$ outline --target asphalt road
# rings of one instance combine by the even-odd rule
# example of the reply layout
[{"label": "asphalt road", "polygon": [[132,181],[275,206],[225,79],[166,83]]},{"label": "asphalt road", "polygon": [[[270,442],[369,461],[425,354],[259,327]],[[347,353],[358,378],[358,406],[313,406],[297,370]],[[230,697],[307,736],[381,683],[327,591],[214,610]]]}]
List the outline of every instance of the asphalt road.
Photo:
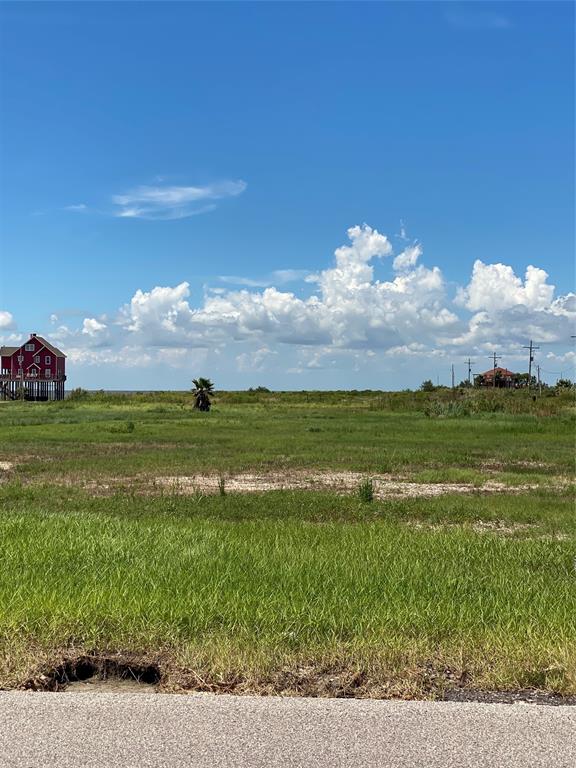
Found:
[{"label": "asphalt road", "polygon": [[405,768],[498,767],[555,768],[576,766],[576,707],[463,703],[397,702],[366,700],[316,699],[141,694],[1,692],[0,697],[0,766],[14,768],[78,767],[87,768],[147,768],[262,767],[283,766],[294,768],[354,766],[360,768]]}]

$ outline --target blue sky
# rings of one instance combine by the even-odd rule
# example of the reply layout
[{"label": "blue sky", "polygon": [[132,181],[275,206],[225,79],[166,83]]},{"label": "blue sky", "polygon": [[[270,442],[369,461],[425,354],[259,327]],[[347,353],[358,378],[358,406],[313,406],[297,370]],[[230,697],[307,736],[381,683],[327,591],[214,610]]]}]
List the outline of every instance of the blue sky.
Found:
[{"label": "blue sky", "polygon": [[210,375],[222,389],[262,384],[276,388],[415,387],[426,377],[448,382],[452,362],[462,379],[468,354],[485,371],[491,351],[503,352],[503,365],[524,370],[522,346],[531,337],[541,343],[542,370],[574,375],[574,352],[569,337],[574,332],[574,6],[569,2],[210,3],[6,2],[2,4],[2,247],[0,281],[0,339],[9,344],[34,329],[58,343],[69,356],[70,386],[121,388],[185,388],[193,375]]}]

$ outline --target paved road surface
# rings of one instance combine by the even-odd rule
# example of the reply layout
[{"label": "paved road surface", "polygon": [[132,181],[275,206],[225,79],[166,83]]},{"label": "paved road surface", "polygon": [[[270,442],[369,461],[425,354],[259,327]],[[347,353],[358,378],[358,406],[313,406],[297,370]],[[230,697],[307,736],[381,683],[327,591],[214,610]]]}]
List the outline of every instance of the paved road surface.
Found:
[{"label": "paved road surface", "polygon": [[299,768],[353,766],[359,768],[457,768],[479,767],[574,768],[576,764],[576,707],[460,703],[394,702],[367,700],[275,698],[141,694],[0,692],[0,766],[14,768],[78,767],[87,768],[200,768],[209,767],[268,768],[276,766]]}]

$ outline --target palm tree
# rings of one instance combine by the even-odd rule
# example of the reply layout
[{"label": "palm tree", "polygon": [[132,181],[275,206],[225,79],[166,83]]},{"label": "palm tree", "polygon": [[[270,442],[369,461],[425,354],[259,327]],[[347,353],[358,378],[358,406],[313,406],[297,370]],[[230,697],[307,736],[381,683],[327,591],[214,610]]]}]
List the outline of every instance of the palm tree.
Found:
[{"label": "palm tree", "polygon": [[200,377],[197,379],[193,379],[194,389],[192,390],[194,397],[194,408],[203,411],[209,411],[211,407],[210,395],[214,395],[214,385],[209,378]]}]

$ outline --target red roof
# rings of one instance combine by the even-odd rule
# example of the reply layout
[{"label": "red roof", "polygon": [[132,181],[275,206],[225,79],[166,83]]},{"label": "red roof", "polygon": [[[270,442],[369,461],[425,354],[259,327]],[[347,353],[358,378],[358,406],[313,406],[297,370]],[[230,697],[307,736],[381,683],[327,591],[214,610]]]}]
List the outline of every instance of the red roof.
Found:
[{"label": "red roof", "polygon": [[49,350],[57,357],[67,357],[64,353],[45,339],[37,334],[32,334],[29,340],[30,341],[34,339],[38,341],[45,347]]},{"label": "red roof", "polygon": [[4,346],[0,347],[0,356],[10,357],[23,347],[28,343],[35,341],[39,342],[41,346],[49,350],[54,356],[63,358],[67,357],[63,352],[49,342],[44,338],[36,334],[31,334],[27,341],[18,347],[14,346]]},{"label": "red roof", "polygon": [[491,377],[496,374],[500,374],[503,377],[513,377],[517,375],[517,374],[505,368],[499,367],[494,368],[490,369],[482,374],[481,375],[486,378],[487,377]]}]

